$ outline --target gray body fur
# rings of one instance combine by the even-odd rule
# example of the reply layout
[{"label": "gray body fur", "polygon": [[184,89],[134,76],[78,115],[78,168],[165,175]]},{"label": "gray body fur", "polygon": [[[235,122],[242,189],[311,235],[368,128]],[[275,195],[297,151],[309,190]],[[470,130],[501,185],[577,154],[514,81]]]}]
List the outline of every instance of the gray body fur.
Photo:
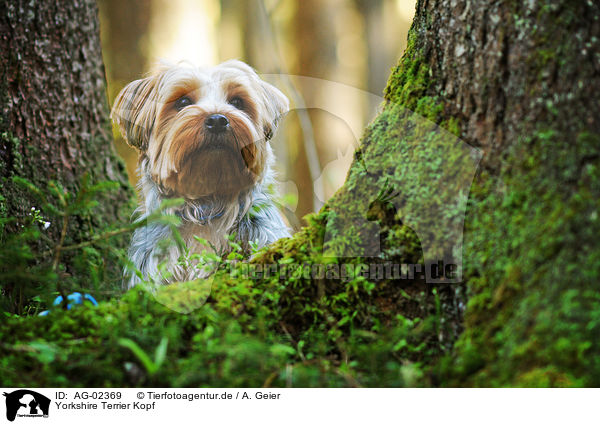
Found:
[{"label": "gray body fur", "polygon": [[[192,266],[185,266],[180,259],[186,248],[189,254],[200,253],[210,250],[220,255],[230,250],[226,236],[235,232],[237,241],[248,251],[250,241],[256,242],[259,248],[266,246],[281,238],[290,236],[290,232],[273,202],[267,188],[274,180],[269,165],[268,170],[260,182],[250,190],[239,194],[235,199],[214,199],[201,203],[188,200],[184,205],[163,211],[167,214],[178,215],[183,220],[179,230],[186,247],[177,246],[173,241],[173,234],[167,225],[159,223],[151,223],[136,230],[133,234],[129,251],[129,257],[134,266],[141,272],[143,280],[156,284],[166,284],[177,281],[185,281],[206,276],[210,273]],[[144,202],[138,209],[137,221],[144,219],[158,209],[165,196],[149,175],[146,159],[142,159],[139,171],[141,176],[139,184],[140,193]],[[126,269],[125,284],[129,289],[142,281],[136,273]],[[166,269],[171,275],[167,278],[159,272],[159,265],[166,261]],[[195,235],[210,242],[212,248],[208,248],[196,240]]]}]

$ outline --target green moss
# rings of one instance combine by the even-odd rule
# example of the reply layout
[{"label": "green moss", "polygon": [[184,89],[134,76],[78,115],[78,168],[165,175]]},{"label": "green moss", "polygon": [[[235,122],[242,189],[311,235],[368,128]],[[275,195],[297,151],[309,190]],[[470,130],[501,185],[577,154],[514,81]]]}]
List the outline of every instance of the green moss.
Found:
[{"label": "green moss", "polygon": [[596,386],[600,383],[600,344],[597,336],[600,329],[600,294],[597,289],[600,276],[600,254],[596,237],[600,230],[597,211],[600,206],[598,135],[583,131],[579,132],[577,145],[565,143],[559,132],[550,128],[540,128],[536,134],[515,144],[506,160],[514,166],[496,179],[483,175],[474,187],[467,227],[465,251],[470,297],[465,318],[465,332],[457,344],[454,359],[441,365],[443,379],[448,381],[448,374],[453,375],[455,384],[494,386]]},{"label": "green moss", "polygon": [[412,28],[408,36],[407,47],[403,56],[398,65],[393,71],[384,92],[385,99],[390,102],[401,104],[406,107],[413,110],[416,108],[418,101],[422,98],[430,84],[430,78],[431,74],[422,56],[416,29]]},{"label": "green moss", "polygon": [[[286,331],[272,331],[277,310],[272,307],[274,300],[264,301],[265,294],[250,281],[238,279],[234,285],[230,279],[220,276],[215,279],[214,299],[207,305],[187,315],[176,313],[158,303],[147,293],[141,290],[131,290],[121,299],[103,303],[97,308],[80,307],[69,311],[53,311],[48,317],[9,318],[0,332],[4,340],[14,340],[13,345],[1,344],[0,376],[7,385],[12,384],[96,386],[162,385],[177,386],[300,386],[397,385],[413,384],[421,371],[413,364],[401,363],[394,359],[394,354],[420,354],[428,348],[424,343],[414,343],[416,332],[427,331],[427,323],[399,318],[395,325],[378,333],[356,330],[344,331],[344,336],[337,336],[335,340],[353,362],[340,361],[330,354],[324,330],[322,334],[306,334],[296,340]],[[166,359],[152,366],[146,358],[154,358],[158,343],[166,344]],[[338,323],[329,323],[331,336]]]},{"label": "green moss", "polygon": [[[8,148],[12,153],[12,168],[9,172],[18,172],[23,169],[23,157],[21,153],[21,142],[18,138],[7,132],[3,132],[0,136],[0,143],[8,147]],[[7,164],[2,164],[3,168]],[[6,170],[2,173],[6,172]]]}]

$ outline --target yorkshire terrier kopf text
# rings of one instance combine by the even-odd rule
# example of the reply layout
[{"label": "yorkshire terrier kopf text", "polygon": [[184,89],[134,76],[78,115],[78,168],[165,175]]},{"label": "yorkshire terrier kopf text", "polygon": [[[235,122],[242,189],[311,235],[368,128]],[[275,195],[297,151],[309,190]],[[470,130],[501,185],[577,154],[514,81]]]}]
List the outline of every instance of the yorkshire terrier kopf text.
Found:
[{"label": "yorkshire terrier kopf text", "polygon": [[[219,253],[226,252],[229,246],[227,236],[235,233],[237,242],[248,251],[251,241],[262,247],[290,234],[267,189],[273,182],[273,154],[269,142],[281,117],[289,110],[288,100],[278,89],[262,80],[251,67],[239,61],[228,61],[211,68],[198,68],[181,65],[163,65],[148,77],[131,82],[119,93],[110,116],[119,126],[126,141],[139,151],[139,186],[141,201],[138,219],[144,219],[157,210],[165,198],[184,198],[184,204],[166,209],[163,213],[177,215],[181,220],[179,231],[186,246],[163,243],[173,237],[167,224],[152,223],[137,229],[133,234],[129,253],[130,259],[146,280],[162,283],[187,280],[204,276],[194,267],[183,265],[180,258],[183,253],[201,253],[209,249]],[[137,274],[129,271],[126,283],[130,288],[141,281]],[[166,263],[167,278],[158,270],[161,263]],[[199,241],[196,237],[208,241],[208,245]]]}]

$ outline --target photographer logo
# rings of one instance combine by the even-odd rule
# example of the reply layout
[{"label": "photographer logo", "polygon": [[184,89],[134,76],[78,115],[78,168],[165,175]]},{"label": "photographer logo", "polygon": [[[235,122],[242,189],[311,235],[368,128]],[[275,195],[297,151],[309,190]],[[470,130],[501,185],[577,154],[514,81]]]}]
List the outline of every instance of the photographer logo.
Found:
[{"label": "photographer logo", "polygon": [[6,416],[9,421],[14,421],[16,417],[26,417],[31,418],[42,417],[47,418],[49,413],[50,399],[43,395],[31,390],[22,389],[3,394],[6,398]]}]

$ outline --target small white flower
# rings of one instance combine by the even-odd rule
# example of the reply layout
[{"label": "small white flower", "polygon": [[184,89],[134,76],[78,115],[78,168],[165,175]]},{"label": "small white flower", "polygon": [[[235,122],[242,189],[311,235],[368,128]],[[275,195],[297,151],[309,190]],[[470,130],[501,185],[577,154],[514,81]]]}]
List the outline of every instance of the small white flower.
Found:
[{"label": "small white flower", "polygon": [[44,230],[48,228],[49,228],[49,227],[51,224],[51,222],[45,221],[43,226]]}]

